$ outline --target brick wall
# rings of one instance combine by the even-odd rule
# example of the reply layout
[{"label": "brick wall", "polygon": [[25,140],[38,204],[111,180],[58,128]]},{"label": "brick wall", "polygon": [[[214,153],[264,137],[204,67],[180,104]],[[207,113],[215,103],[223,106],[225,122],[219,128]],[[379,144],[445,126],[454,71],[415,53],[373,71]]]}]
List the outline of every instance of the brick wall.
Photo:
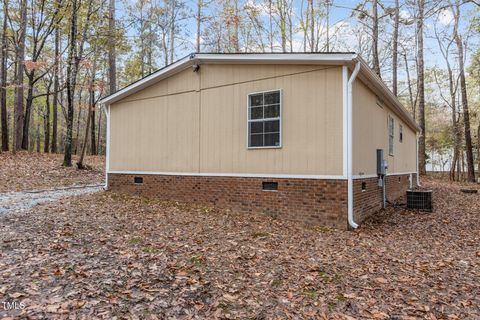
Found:
[{"label": "brick wall", "polygon": [[[355,179],[353,182],[354,204],[354,218],[357,223],[361,222],[371,215],[377,212],[382,208],[383,202],[383,194],[382,187],[378,187],[378,178]],[[386,189],[387,201],[393,202],[405,195],[410,184],[409,180],[410,174],[406,174],[404,175],[397,175],[387,176],[386,181]],[[417,180],[415,174],[412,174],[412,181],[414,187]],[[365,190],[362,190],[362,183],[365,183]]]},{"label": "brick wall", "polygon": [[[345,229],[347,225],[347,180],[289,179],[276,179],[233,177],[215,177],[154,175],[109,174],[109,189],[113,191],[177,201],[209,204],[245,212],[262,212],[276,217],[288,219],[308,224],[314,224]],[[382,208],[382,188],[378,186],[378,178],[367,178],[353,180],[354,196],[354,219],[358,224]],[[403,175],[387,176],[386,184],[387,200],[392,202],[404,195],[409,186],[409,175]],[[278,191],[262,191],[262,182],[278,182]],[[140,185],[134,183],[134,177],[142,177],[144,182]],[[362,192],[362,183],[365,183],[365,190]],[[415,184],[415,175],[411,175]]]},{"label": "brick wall", "polygon": [[[347,180],[289,179],[277,179],[230,177],[177,176],[155,175],[109,174],[109,189],[114,191],[176,201],[212,204],[220,207],[233,209],[245,212],[262,212],[274,216],[302,222],[308,224],[315,224],[345,229],[347,225]],[[278,182],[278,191],[262,191],[262,182]],[[134,176],[143,177],[143,184],[134,184]]]}]

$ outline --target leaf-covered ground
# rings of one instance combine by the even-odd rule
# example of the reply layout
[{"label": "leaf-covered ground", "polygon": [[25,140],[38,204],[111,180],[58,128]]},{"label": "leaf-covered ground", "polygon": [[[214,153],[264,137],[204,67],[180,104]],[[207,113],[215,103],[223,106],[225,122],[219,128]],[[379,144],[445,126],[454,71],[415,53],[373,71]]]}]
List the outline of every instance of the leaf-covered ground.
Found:
[{"label": "leaf-covered ground", "polygon": [[456,185],[428,180],[425,185],[434,189],[435,209],[433,213],[408,212],[401,207],[389,209],[356,231],[335,230],[307,227],[258,214],[241,214],[217,209],[162,202],[118,195],[110,192],[85,195],[39,206],[28,212],[11,214],[0,217],[0,301],[24,303],[25,309],[12,311],[0,311],[1,317],[112,319],[187,319],[191,318],[288,319],[480,319],[480,194],[463,194]]},{"label": "leaf-covered ground", "polygon": [[64,186],[91,184],[96,184],[101,183],[104,179],[104,156],[86,156],[85,164],[91,166],[92,170],[77,170],[76,161],[78,157],[74,156],[73,168],[62,167],[63,155],[59,154],[42,154],[26,152],[18,152],[14,155],[9,152],[2,152],[0,155],[0,192],[19,191],[37,189],[49,189]]}]

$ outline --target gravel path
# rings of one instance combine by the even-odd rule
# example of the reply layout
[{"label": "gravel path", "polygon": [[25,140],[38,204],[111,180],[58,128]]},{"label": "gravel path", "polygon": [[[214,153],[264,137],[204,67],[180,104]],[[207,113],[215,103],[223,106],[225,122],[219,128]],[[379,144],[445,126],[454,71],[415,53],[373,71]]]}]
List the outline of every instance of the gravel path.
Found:
[{"label": "gravel path", "polygon": [[97,192],[102,190],[102,185],[87,185],[83,186],[75,186],[56,189],[40,190],[0,193],[0,215],[29,209],[39,204],[47,202],[55,201],[62,198],[84,194],[89,193]]}]

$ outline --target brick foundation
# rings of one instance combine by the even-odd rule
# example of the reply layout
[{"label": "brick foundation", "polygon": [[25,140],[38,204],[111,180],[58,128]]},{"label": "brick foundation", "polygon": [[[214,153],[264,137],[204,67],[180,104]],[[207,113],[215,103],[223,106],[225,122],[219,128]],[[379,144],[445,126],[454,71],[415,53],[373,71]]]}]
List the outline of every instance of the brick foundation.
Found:
[{"label": "brick foundation", "polygon": [[[368,217],[381,209],[383,204],[383,194],[382,187],[378,187],[378,178],[374,177],[375,178],[356,179],[353,181],[354,203],[354,220],[359,223],[363,221]],[[387,176],[386,181],[386,195],[387,201],[392,202],[405,195],[410,185],[409,174],[397,175]],[[412,182],[415,186],[416,175],[412,173]],[[365,183],[365,190],[362,192],[362,183]]]},{"label": "brick foundation", "polygon": [[[164,200],[173,200],[183,202],[191,202],[201,204],[212,204],[219,207],[246,212],[260,212],[278,217],[301,222],[307,224],[314,224],[346,229],[348,225],[347,220],[347,180],[291,179],[277,179],[236,177],[149,175],[109,174],[109,189],[116,192],[126,193],[158,198]],[[354,194],[354,219],[358,224],[382,208],[382,188],[378,186],[378,178],[367,178],[353,180]],[[409,174],[403,175],[387,176],[386,182],[387,200],[391,202],[404,195],[409,186]],[[278,182],[278,191],[268,191],[262,190],[262,182]],[[134,184],[134,177],[143,177],[143,184]],[[366,189],[362,191],[363,181]]]},{"label": "brick foundation", "polygon": [[[289,179],[280,179],[233,177],[178,176],[156,175],[109,174],[109,189],[113,191],[177,201],[209,204],[245,212],[262,212],[267,214],[305,223],[347,229],[347,180]],[[278,182],[278,191],[263,191],[262,182]],[[134,177],[143,177],[143,184],[134,184]]]}]

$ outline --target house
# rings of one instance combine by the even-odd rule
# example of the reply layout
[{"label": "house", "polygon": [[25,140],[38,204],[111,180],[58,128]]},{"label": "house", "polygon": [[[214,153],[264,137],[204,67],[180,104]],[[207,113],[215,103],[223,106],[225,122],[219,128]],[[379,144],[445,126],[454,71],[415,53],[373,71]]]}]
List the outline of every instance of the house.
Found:
[{"label": "house", "polygon": [[[401,196],[417,180],[417,135],[419,128],[406,110],[381,80],[356,53],[273,53],[269,54],[193,54],[165,67],[103,99],[107,117],[107,158],[106,162],[107,188],[116,191],[157,197],[163,199],[213,204],[247,212],[259,211],[285,219],[292,219],[311,224],[356,228],[361,221],[383,207],[384,199],[392,201]],[[384,163],[389,166],[384,177]]]}]

